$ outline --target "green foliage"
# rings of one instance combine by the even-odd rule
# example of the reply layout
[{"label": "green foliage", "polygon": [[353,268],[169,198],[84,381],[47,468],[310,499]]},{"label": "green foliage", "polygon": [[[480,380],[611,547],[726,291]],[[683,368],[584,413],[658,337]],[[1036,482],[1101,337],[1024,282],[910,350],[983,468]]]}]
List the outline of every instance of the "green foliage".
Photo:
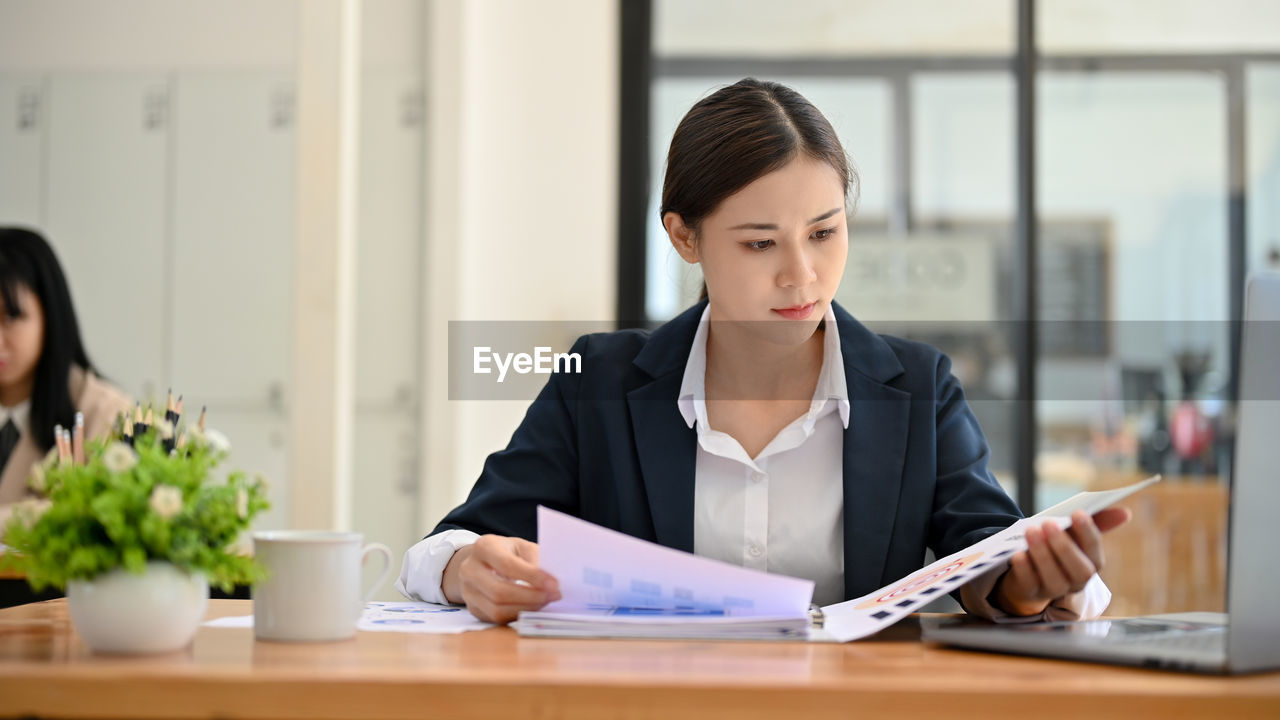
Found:
[{"label": "green foliage", "polygon": [[262,570],[252,557],[236,551],[238,540],[256,515],[269,506],[264,479],[232,471],[224,482],[212,479],[212,471],[227,455],[225,442],[215,433],[190,432],[185,447],[170,453],[154,427],[135,440],[133,449],[115,438],[87,443],[84,465],[60,464],[49,458],[36,469],[31,484],[49,499],[21,502],[3,530],[3,541],[9,547],[0,564],[24,573],[36,591],[51,585],[64,589],[69,580],[89,579],[122,566],[140,574],[149,560],[165,560],[186,571],[202,571],[210,583],[230,592],[236,584],[249,584],[261,578]]}]

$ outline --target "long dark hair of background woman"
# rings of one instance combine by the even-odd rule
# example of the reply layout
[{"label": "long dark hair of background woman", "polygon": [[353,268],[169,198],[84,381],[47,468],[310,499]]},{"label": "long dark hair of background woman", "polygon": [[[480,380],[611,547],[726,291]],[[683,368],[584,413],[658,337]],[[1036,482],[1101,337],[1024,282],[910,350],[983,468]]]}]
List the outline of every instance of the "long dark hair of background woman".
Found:
[{"label": "long dark hair of background woman", "polygon": [[42,236],[28,229],[0,227],[0,297],[3,301],[4,322],[20,317],[25,311],[19,300],[19,288],[24,287],[33,293],[43,308],[44,322],[43,346],[36,369],[31,394],[30,426],[32,441],[45,452],[53,445],[54,426],[73,427],[76,411],[69,392],[68,379],[73,363],[90,372],[94,369],[85,351],[67,281],[55,253]]}]

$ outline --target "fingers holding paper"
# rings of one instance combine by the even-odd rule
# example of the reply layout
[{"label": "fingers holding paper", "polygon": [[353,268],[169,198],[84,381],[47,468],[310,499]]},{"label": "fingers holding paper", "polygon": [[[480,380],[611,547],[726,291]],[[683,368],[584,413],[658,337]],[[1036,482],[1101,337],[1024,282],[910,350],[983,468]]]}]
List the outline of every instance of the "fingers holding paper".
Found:
[{"label": "fingers holding paper", "polygon": [[[445,570],[445,591],[450,600],[464,602],[475,617],[485,621],[504,624],[515,620],[521,610],[536,610],[560,598],[558,584],[553,577],[538,567],[538,545],[523,539],[485,534],[472,545],[459,549]],[[455,587],[456,593],[449,592]]]},{"label": "fingers holding paper", "polygon": [[1014,615],[1035,615],[1042,612],[1055,600],[1082,590],[1091,578],[1106,565],[1101,539],[1102,533],[1123,525],[1132,516],[1126,508],[1108,508],[1091,517],[1083,511],[1076,511],[1072,516],[1072,526],[1064,531],[1052,522],[1046,522],[1040,526],[1028,528],[1025,534],[1028,549],[1011,556],[1009,569],[996,586],[995,599],[1002,608]]}]

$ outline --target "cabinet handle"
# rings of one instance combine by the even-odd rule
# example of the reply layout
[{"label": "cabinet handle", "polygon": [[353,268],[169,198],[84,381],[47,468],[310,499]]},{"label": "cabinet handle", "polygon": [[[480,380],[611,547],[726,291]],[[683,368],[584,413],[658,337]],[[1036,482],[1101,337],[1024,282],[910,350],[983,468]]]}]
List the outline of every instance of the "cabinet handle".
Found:
[{"label": "cabinet handle", "polygon": [[296,104],[294,91],[291,86],[283,86],[273,92],[269,102],[269,127],[275,130],[289,129],[293,124]]},{"label": "cabinet handle", "polygon": [[401,122],[403,127],[410,128],[418,127],[422,123],[425,101],[423,92],[418,89],[406,92],[401,99]]},{"label": "cabinet handle", "polygon": [[412,497],[417,495],[419,488],[419,450],[418,439],[413,431],[405,430],[400,433],[401,445],[403,449],[400,478],[397,484],[397,489],[401,495]]},{"label": "cabinet handle", "polygon": [[146,131],[151,132],[159,131],[165,127],[167,121],[169,97],[167,89],[158,88],[148,92],[144,98],[143,107],[143,126]]},{"label": "cabinet handle", "polygon": [[282,416],[287,415],[287,410],[284,397],[284,388],[282,382],[277,381],[270,384],[268,391],[268,405],[272,411]]},{"label": "cabinet handle", "polygon": [[19,90],[16,111],[16,123],[17,131],[21,133],[35,132],[39,128],[42,105],[42,99],[39,89],[31,87],[25,87]]}]

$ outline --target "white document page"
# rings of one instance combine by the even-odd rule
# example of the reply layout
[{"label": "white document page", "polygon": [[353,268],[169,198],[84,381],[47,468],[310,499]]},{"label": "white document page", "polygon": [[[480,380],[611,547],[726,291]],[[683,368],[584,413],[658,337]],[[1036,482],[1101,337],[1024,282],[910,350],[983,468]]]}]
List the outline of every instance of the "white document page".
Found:
[{"label": "white document page", "polygon": [[938,560],[900,580],[861,597],[824,607],[823,639],[845,642],[865,637],[881,630],[936,598],[939,594],[953,591],[979,575],[989,571],[995,566],[1007,564],[1009,556],[1027,548],[1024,532],[1028,526],[1039,526],[1051,520],[1064,530],[1071,525],[1070,514],[1076,510],[1083,510],[1091,515],[1160,480],[1160,475],[1116,490],[1081,493],[1030,518],[1024,518],[1008,528],[965,549]]},{"label": "white document page", "polygon": [[814,587],[814,582],[739,567],[641,540],[541,506],[538,511],[539,565],[558,580],[562,599],[543,608],[542,612],[575,613],[619,610],[624,614],[633,609],[662,610],[681,615],[720,614],[731,617],[762,616],[793,617],[807,615]]},{"label": "white document page", "polygon": [[[365,607],[357,624],[357,630],[371,632],[393,632],[427,634],[455,634],[473,630],[487,629],[495,626],[475,618],[465,607],[439,605],[422,602],[369,602]],[[254,615],[224,617],[204,622],[203,626],[229,628],[254,628]]]},{"label": "white document page", "polygon": [[357,630],[371,632],[396,632],[430,634],[453,634],[490,628],[493,624],[479,620],[464,607],[440,605],[423,602],[369,602],[366,606],[357,626]]}]

